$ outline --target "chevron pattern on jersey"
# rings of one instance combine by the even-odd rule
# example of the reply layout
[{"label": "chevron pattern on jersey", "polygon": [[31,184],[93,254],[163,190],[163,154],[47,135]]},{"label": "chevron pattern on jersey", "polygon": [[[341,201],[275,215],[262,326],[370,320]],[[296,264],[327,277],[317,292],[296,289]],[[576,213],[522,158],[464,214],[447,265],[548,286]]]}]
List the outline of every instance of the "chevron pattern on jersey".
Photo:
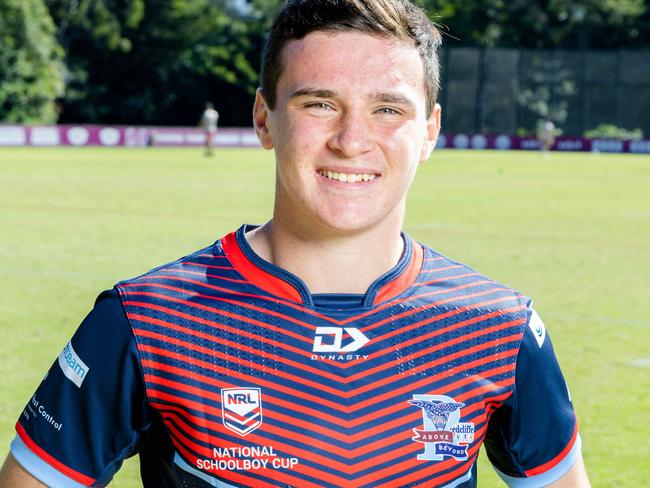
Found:
[{"label": "chevron pattern on jersey", "polygon": [[[214,486],[243,486],[346,487],[443,486],[466,475],[476,460],[490,414],[511,394],[517,354],[526,321],[526,299],[517,293],[425,248],[420,271],[407,289],[390,300],[354,310],[319,309],[266,291],[247,279],[232,265],[219,241],[216,245],[117,286],[140,351],[149,402],[163,417],[182,465]],[[457,435],[466,440],[461,451],[434,459],[425,453],[434,446],[414,439],[439,435],[448,440]],[[426,409],[442,417],[440,434],[426,428]],[[456,434],[450,421],[456,419]],[[449,398],[452,403],[432,399]]]}]

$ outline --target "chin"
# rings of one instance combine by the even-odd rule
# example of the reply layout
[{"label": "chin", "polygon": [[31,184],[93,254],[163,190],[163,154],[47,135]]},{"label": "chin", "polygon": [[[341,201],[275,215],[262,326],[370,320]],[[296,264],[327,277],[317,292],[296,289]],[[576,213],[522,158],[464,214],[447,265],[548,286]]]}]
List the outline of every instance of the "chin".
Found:
[{"label": "chin", "polygon": [[322,221],[325,227],[336,233],[343,234],[352,234],[362,232],[376,226],[382,220],[370,219],[361,219],[355,215],[338,214],[337,216],[333,218],[323,219]]}]

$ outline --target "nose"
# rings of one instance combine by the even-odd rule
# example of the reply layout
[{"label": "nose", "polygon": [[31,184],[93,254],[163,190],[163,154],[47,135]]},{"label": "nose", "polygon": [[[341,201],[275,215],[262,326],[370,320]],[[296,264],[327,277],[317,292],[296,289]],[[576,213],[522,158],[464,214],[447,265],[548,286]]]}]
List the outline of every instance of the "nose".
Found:
[{"label": "nose", "polygon": [[332,135],[329,140],[329,147],[343,157],[348,158],[356,157],[369,151],[374,147],[374,138],[370,124],[365,114],[354,111],[347,111],[334,121],[335,126]]}]

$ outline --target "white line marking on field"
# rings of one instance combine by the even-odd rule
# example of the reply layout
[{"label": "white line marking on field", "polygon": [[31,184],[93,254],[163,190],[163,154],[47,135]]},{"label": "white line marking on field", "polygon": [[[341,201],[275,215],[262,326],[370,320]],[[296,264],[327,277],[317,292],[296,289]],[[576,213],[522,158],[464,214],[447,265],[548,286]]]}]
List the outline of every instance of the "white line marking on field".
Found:
[{"label": "white line marking on field", "polygon": [[632,366],[641,367],[650,367],[650,357],[646,357],[648,358],[639,358],[631,360],[630,363]]}]

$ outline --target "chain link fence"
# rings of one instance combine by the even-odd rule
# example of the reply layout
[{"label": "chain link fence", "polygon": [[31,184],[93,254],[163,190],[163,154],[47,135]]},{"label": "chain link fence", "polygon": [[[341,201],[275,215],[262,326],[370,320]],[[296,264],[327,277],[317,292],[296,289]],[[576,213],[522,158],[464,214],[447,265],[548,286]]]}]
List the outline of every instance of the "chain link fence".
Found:
[{"label": "chain link fence", "polygon": [[509,49],[452,48],[442,51],[442,88],[440,102],[443,107],[443,131],[454,133],[533,134],[539,119],[551,118],[566,136],[579,136],[601,124],[611,124],[630,130],[641,129],[646,137],[650,136],[650,51],[630,50],[606,51],[582,51]]}]

